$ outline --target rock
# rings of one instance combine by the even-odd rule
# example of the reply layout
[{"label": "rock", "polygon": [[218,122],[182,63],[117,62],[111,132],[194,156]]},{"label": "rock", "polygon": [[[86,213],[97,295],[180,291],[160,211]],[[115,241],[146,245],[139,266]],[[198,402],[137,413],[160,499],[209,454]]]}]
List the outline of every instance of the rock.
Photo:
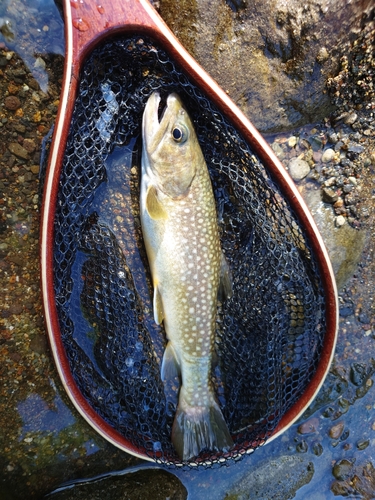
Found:
[{"label": "rock", "polygon": [[334,203],[338,200],[338,196],[336,192],[333,189],[324,187],[322,190],[322,194],[323,200],[324,201],[327,203]]},{"label": "rock", "polygon": [[345,224],[346,220],[344,216],[340,215],[336,217],[335,222],[335,226],[339,228],[340,227],[341,227]]},{"label": "rock", "polygon": [[340,0],[330,1],[328,9],[326,0],[311,0],[302,3],[298,0],[268,0],[253,2],[246,1],[236,2],[227,0],[214,3],[210,0],[197,0],[193,2],[177,2],[173,0],[160,0],[160,14],[185,47],[241,108],[259,130],[268,131],[286,130],[327,116],[332,108],[328,94],[324,92],[327,77],[338,73],[340,57],[347,52],[347,45],[352,33],[359,29],[366,12],[371,6],[371,0],[353,0],[343,9]]},{"label": "rock", "polygon": [[315,417],[308,420],[300,425],[297,432],[300,434],[308,434],[315,433],[317,430],[319,426],[319,419]]},{"label": "rock", "polygon": [[335,151],[332,149],[329,148],[324,151],[321,159],[323,163],[327,163],[331,161],[332,161],[335,156]]},{"label": "rock", "polygon": [[18,97],[12,95],[7,97],[6,97],[4,101],[4,105],[6,109],[13,111],[17,110],[21,105],[21,103]]},{"label": "rock", "polygon": [[358,117],[356,113],[354,112],[352,112],[347,115],[344,120],[344,123],[348,125],[351,125],[356,122],[356,121]]},{"label": "rock", "polygon": [[355,270],[359,261],[365,242],[365,232],[354,229],[348,223],[339,228],[335,227],[335,215],[331,206],[324,203],[320,198],[320,194],[318,190],[312,190],[304,193],[304,198],[312,214],[322,236],[328,251],[331,260],[337,283],[339,289],[341,289],[347,280],[351,277]]},{"label": "rock", "polygon": [[276,460],[272,460],[264,463],[260,466],[252,469],[228,491],[224,499],[247,500],[262,500],[270,498],[274,500],[283,500],[294,497],[296,492],[303,486],[311,481],[314,473],[314,468],[313,463],[299,456],[282,456]]},{"label": "rock", "polygon": [[300,180],[307,176],[310,172],[310,168],[309,164],[305,161],[299,158],[294,158],[289,162],[288,166],[289,172],[291,176],[294,180]]},{"label": "rock", "polygon": [[333,467],[339,467],[339,473],[343,472],[345,474],[339,477],[345,477],[345,480],[336,481],[331,485],[331,489],[335,496],[342,496],[354,498],[361,498],[369,500],[375,497],[375,470],[372,462],[368,463],[364,466],[362,465],[355,467],[352,462],[346,460],[342,460]]},{"label": "rock", "polygon": [[342,434],[344,430],[344,424],[343,422],[339,422],[339,423],[333,426],[329,431],[329,436],[333,439],[339,439]]},{"label": "rock", "polygon": [[336,479],[340,480],[344,480],[348,478],[352,472],[353,467],[353,463],[347,459],[343,459],[336,463],[333,468],[333,474]]},{"label": "rock", "polygon": [[169,498],[176,500],[183,500],[187,499],[187,490],[174,475],[163,470],[141,470],[136,472],[119,475],[110,475],[101,479],[91,480],[86,480],[81,483],[77,482],[73,487],[69,487],[48,496],[51,500],[78,500],[90,498],[90,500],[111,500],[116,499],[143,500],[145,499],[162,500]]},{"label": "rock", "polygon": [[25,160],[28,159],[29,155],[28,156],[28,151],[18,143],[10,143],[8,147],[10,152],[16,156],[20,158]]}]

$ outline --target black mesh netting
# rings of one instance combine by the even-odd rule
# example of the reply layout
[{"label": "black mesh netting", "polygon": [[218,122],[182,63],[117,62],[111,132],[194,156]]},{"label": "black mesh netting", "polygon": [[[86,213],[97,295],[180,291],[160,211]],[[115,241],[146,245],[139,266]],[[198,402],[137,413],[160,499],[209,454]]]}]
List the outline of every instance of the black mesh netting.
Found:
[{"label": "black mesh netting", "polygon": [[140,228],[139,201],[141,122],[145,103],[154,90],[167,94],[177,91],[191,115],[210,172],[215,194],[222,245],[233,275],[233,297],[222,305],[218,313],[215,364],[212,377],[218,399],[235,444],[230,453],[203,452],[193,463],[221,463],[230,458],[237,458],[263,444],[274,430],[283,415],[300,396],[317,368],[325,334],[325,306],[319,271],[305,234],[277,185],[243,139],[168,55],[150,40],[135,36],[111,40],[93,51],[84,64],[63,164],[55,220],[54,283],[62,337],[75,381],[85,397],[98,414],[142,452],[162,462],[179,463],[170,438],[177,401],[178,381],[174,379],[164,386],[160,376],[160,364],[165,344],[165,332],[153,322],[150,276]]}]

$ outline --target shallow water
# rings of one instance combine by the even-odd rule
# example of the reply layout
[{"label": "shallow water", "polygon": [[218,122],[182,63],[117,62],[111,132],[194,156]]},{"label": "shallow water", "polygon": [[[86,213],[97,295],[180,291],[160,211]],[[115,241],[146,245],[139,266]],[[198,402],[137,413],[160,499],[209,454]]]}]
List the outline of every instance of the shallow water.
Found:
[{"label": "shallow water", "polygon": [[[0,254],[3,273],[2,284],[5,291],[0,351],[4,369],[1,376],[4,382],[0,410],[2,452],[1,461],[4,499],[24,498],[27,491],[35,498],[67,481],[117,470],[134,471],[132,467],[155,468],[150,464],[143,464],[110,446],[84,423],[67,399],[51,360],[51,355],[46,344],[38,293],[37,244],[38,221],[36,209],[37,180],[31,167],[35,166],[42,136],[46,133],[56,111],[56,88],[50,89],[51,98],[43,105],[43,95],[37,89],[23,90],[31,78],[26,74],[16,73],[19,64],[13,70],[13,80],[4,80],[0,90],[0,98],[3,102],[12,83],[17,87],[16,93],[24,104],[23,117],[18,110],[2,113],[2,126],[9,132],[9,143],[17,141],[22,135],[25,148],[30,140],[35,141],[37,147],[24,158],[16,155],[16,162],[9,157],[3,157],[1,185],[3,191],[2,204],[4,220],[1,230]],[[356,460],[356,466],[374,461],[375,429],[375,394],[372,383],[373,367],[371,361],[374,338],[373,297],[375,268],[373,262],[373,226],[366,222],[367,243],[354,275],[340,292],[341,319],[338,346],[332,370],[309,413],[280,437],[231,466],[197,471],[171,469],[186,487],[191,499],[208,498],[237,498],[257,489],[259,494],[248,498],[267,498],[271,491],[277,491],[281,500],[296,490],[296,499],[333,499],[331,486],[335,479],[332,473],[332,465],[341,459]],[[63,31],[58,11],[51,1],[36,2],[32,9],[20,2],[10,0],[0,6],[1,38],[6,48],[4,58],[13,50],[20,55],[43,92],[61,75],[55,75],[52,60],[43,56],[47,52],[63,54]],[[373,173],[370,167],[365,173],[362,194],[371,210],[374,202],[371,184]],[[288,476],[286,466],[272,476],[271,462],[288,463],[284,457],[301,458],[301,462],[294,462],[294,473]],[[35,115],[49,107],[51,112],[39,121],[32,121]],[[271,484],[260,486],[261,480],[254,484],[259,472],[259,478],[268,476]],[[13,128],[16,123],[26,126],[26,130]],[[47,69],[37,56],[47,60]],[[27,102],[36,103],[28,112]]]}]

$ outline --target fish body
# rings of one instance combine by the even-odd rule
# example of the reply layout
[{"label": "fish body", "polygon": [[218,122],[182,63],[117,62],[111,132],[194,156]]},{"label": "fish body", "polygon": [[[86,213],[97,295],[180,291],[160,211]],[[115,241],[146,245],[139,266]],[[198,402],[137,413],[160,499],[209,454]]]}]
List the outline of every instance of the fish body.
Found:
[{"label": "fish body", "polygon": [[181,381],[178,404],[172,430],[172,442],[181,459],[187,460],[197,455],[205,448],[212,450],[228,450],[233,443],[221,411],[216,401],[211,381],[211,364],[214,346],[214,337],[218,295],[220,289],[226,296],[232,293],[228,267],[221,250],[218,232],[215,202],[208,170],[190,118],[177,94],[169,94],[163,115],[159,122],[158,111],[160,97],[157,92],[150,96],[145,108],[142,127],[143,141],[140,205],[142,228],[154,289],[153,307],[156,324],[163,322],[168,340],[162,364],[162,378],[167,379],[179,373]]}]

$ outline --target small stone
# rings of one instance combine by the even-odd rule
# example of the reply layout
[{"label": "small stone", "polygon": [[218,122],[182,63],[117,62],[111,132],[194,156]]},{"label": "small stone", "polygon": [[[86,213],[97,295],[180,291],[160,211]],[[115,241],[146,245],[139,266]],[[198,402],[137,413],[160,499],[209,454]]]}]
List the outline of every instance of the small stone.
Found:
[{"label": "small stone", "polygon": [[46,68],[46,64],[44,60],[39,56],[40,57],[37,57],[34,64],[34,68],[39,68],[44,69]]},{"label": "small stone", "polygon": [[317,442],[318,443],[314,443],[312,449],[313,453],[317,456],[321,456],[323,452],[323,445],[322,447],[321,443]]},{"label": "small stone", "polygon": [[35,151],[36,147],[35,141],[32,139],[25,139],[23,142],[23,146],[26,150],[27,152],[31,153]]},{"label": "small stone", "polygon": [[290,148],[294,148],[297,144],[297,137],[295,136],[291,136],[288,140],[288,145]]},{"label": "small stone", "polygon": [[340,227],[341,227],[345,224],[346,220],[344,216],[340,215],[335,218],[335,226],[339,228]]},{"label": "small stone", "polygon": [[299,158],[294,158],[289,162],[288,166],[291,177],[295,180],[300,180],[304,178],[308,175],[310,171],[310,167],[308,163],[305,161]]},{"label": "small stone", "polygon": [[281,160],[285,157],[285,155],[284,151],[279,143],[275,142],[273,143],[272,143],[271,147],[278,158]]},{"label": "small stone", "polygon": [[336,182],[337,178],[335,177],[331,177],[325,181],[324,184],[325,187],[330,187],[336,184]]},{"label": "small stone", "polygon": [[18,143],[10,143],[8,147],[11,153],[18,157],[26,160],[27,158],[28,160],[28,151],[24,148]]},{"label": "small stone", "polygon": [[331,161],[332,161],[335,156],[335,152],[333,149],[329,148],[324,151],[321,159],[323,163],[327,163]]},{"label": "small stone", "polygon": [[341,422],[332,427],[329,431],[329,436],[333,439],[338,439],[342,435],[344,428],[344,424],[345,423]]},{"label": "small stone", "polygon": [[358,320],[363,324],[369,324],[370,322],[370,317],[365,313],[361,312],[358,316]]},{"label": "small stone", "polygon": [[364,146],[358,144],[352,143],[351,142],[348,146],[348,152],[356,154],[360,154],[361,153],[365,150]]},{"label": "small stone", "polygon": [[21,105],[21,103],[18,97],[12,95],[5,98],[4,103],[6,109],[13,111],[17,110]]},{"label": "small stone", "polygon": [[33,165],[30,167],[30,171],[35,175],[37,175],[39,173],[39,169],[40,169],[39,165]]},{"label": "small stone", "polygon": [[322,193],[323,201],[327,203],[335,203],[338,199],[338,195],[333,189],[324,187],[322,190]]},{"label": "small stone", "polygon": [[343,186],[343,192],[346,194],[350,193],[353,189],[353,184],[347,184]]},{"label": "small stone", "polygon": [[333,205],[335,209],[343,207],[344,203],[344,201],[342,197],[338,197],[337,201],[333,204]]},{"label": "small stone", "polygon": [[349,460],[345,459],[338,461],[333,468],[333,474],[336,479],[342,481],[350,477],[352,471],[353,465]]},{"label": "small stone", "polygon": [[370,442],[368,441],[370,440],[361,440],[357,442],[357,447],[359,450],[363,450],[367,448],[368,447]]},{"label": "small stone", "polygon": [[354,363],[351,365],[350,374],[350,379],[353,384],[358,387],[364,384],[364,383],[367,378],[367,369],[365,364],[363,363]]},{"label": "small stone", "polygon": [[355,123],[358,117],[356,113],[354,112],[350,113],[344,118],[344,123],[348,125],[351,125]]},{"label": "small stone", "polygon": [[329,54],[328,50],[324,47],[321,47],[318,52],[317,56],[316,57],[316,61],[320,64],[321,64],[327,60],[329,59]]},{"label": "small stone", "polygon": [[335,144],[339,141],[337,133],[333,133],[328,135],[328,138],[331,143]]},{"label": "small stone", "polygon": [[306,441],[304,440],[301,441],[301,442],[296,445],[296,451],[299,453],[306,453],[308,450],[308,445]]},{"label": "small stone", "polygon": [[41,120],[41,113],[42,112],[38,111],[32,116],[32,121],[35,123],[39,123]]},{"label": "small stone", "polygon": [[319,424],[319,419],[317,418],[312,418],[307,421],[301,424],[298,428],[298,433],[301,434],[306,434],[315,433],[318,428]]},{"label": "small stone", "polygon": [[351,176],[349,178],[348,176],[348,181],[353,185],[357,185],[358,183],[356,178]]}]

